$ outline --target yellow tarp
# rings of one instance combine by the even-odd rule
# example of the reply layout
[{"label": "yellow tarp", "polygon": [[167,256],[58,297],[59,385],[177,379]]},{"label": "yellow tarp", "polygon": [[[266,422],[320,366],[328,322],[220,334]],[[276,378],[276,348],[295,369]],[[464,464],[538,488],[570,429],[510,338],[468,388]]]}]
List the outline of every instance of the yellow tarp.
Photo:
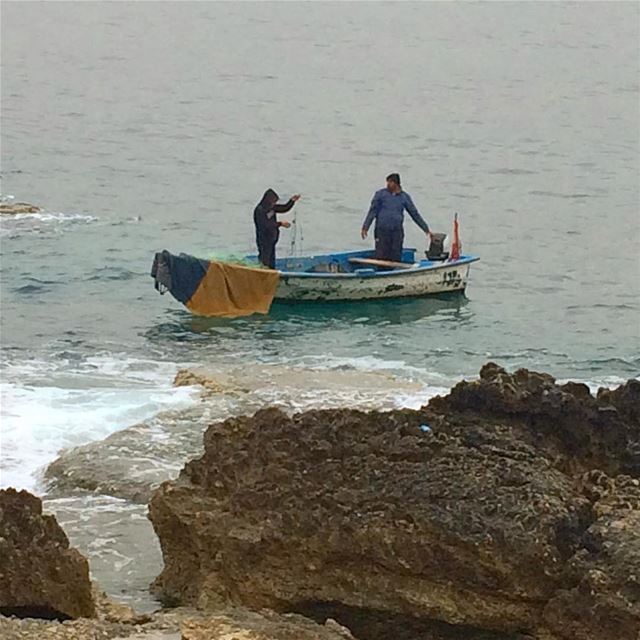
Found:
[{"label": "yellow tarp", "polygon": [[220,262],[211,261],[206,274],[200,283],[196,291],[186,305],[194,314],[206,316],[236,317],[250,315],[256,313],[266,314],[269,310],[275,294],[279,279],[279,272],[274,270],[254,268]]}]

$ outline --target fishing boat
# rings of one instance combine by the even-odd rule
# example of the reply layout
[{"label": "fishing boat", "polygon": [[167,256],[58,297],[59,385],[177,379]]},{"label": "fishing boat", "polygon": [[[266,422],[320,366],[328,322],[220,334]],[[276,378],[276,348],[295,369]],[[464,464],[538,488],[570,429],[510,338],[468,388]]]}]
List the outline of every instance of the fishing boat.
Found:
[{"label": "fishing boat", "polygon": [[[373,251],[356,251],[297,258],[284,258],[276,261],[276,269],[280,275],[274,298],[283,301],[350,301],[407,297],[418,297],[453,292],[463,292],[467,286],[471,264],[480,258],[476,256],[464,255],[455,260],[418,259],[416,249],[404,249],[401,262],[390,262],[375,259]],[[256,256],[247,256],[247,262],[259,264]]]},{"label": "fishing boat", "polygon": [[247,256],[239,261],[202,260],[183,253],[175,255],[165,250],[156,254],[151,272],[157,290],[161,293],[168,291],[196,315],[232,317],[268,312],[274,300],[290,302],[353,301],[417,297],[464,291],[468,282],[470,265],[480,258],[472,255],[459,255],[451,260],[448,254],[434,255],[427,252],[425,259],[419,259],[417,249],[404,249],[399,262],[379,260],[371,250],[334,253],[303,257],[290,257],[277,260],[275,270],[261,267],[257,256]]},{"label": "fishing boat", "polygon": [[168,291],[196,315],[232,317],[268,312],[273,301],[297,302],[354,301],[419,297],[465,291],[468,282],[470,266],[479,256],[461,254],[457,213],[454,218],[453,241],[449,251],[445,250],[447,235],[440,233],[431,233],[429,246],[422,259],[416,249],[403,249],[399,261],[380,260],[372,250],[342,252],[302,257],[290,257],[277,259],[275,269],[263,268],[257,255],[247,256],[239,261],[201,260],[185,254],[174,255],[166,250],[156,254],[151,272],[157,290],[161,293]]}]

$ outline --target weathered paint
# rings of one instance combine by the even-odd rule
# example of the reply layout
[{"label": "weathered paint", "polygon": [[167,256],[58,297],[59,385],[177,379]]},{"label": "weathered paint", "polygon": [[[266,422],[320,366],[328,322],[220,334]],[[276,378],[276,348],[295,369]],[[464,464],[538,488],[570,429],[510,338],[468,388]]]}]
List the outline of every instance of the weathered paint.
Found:
[{"label": "weathered paint", "polygon": [[[456,262],[448,262],[424,260],[416,261],[417,249],[404,248],[402,262],[413,264],[412,268],[381,271],[348,263],[350,257],[367,258],[375,257],[373,251],[367,250],[282,259],[277,260],[276,266],[282,275],[275,296],[275,300],[305,300],[309,301],[338,300],[359,300],[385,298],[416,297],[464,290],[467,284],[470,264],[480,258],[473,256],[462,256]],[[257,256],[247,256],[246,260],[258,262]]]},{"label": "weathered paint", "polygon": [[419,297],[446,292],[463,291],[467,285],[470,263],[460,263],[443,264],[439,268],[406,270],[380,273],[376,275],[342,274],[331,277],[314,277],[310,273],[300,277],[291,273],[283,273],[274,298],[281,300],[356,300],[403,297]]}]

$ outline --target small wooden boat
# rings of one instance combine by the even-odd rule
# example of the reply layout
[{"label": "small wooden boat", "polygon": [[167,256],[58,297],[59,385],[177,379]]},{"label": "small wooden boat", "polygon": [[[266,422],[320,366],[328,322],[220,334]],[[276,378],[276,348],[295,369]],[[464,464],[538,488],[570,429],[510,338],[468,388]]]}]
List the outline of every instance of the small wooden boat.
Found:
[{"label": "small wooden boat", "polygon": [[277,260],[275,270],[262,268],[256,255],[234,262],[199,259],[184,253],[175,255],[165,250],[156,254],[151,271],[157,289],[160,293],[169,292],[196,315],[230,317],[235,317],[257,313],[268,313],[273,300],[310,302],[329,301],[358,301],[397,298],[419,297],[454,292],[463,292],[467,285],[470,266],[479,257],[467,255],[448,260],[448,254],[439,254],[418,260],[416,249],[404,249],[400,263],[375,259],[373,251],[355,251]]},{"label": "small wooden boat", "polygon": [[[456,260],[443,260],[417,259],[415,249],[404,249],[401,262],[389,262],[374,259],[374,251],[357,251],[296,258],[285,258],[277,260],[276,269],[281,273],[275,295],[275,300],[298,301],[349,301],[407,297],[419,297],[456,291],[463,292],[467,285],[471,263],[480,259],[476,256],[465,255]],[[248,256],[246,262],[258,264],[257,256]]]}]

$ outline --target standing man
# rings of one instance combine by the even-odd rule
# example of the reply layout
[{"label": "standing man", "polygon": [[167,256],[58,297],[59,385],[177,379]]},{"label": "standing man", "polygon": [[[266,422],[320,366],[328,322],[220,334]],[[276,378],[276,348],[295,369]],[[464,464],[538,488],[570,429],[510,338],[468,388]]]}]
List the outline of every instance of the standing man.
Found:
[{"label": "standing man", "polygon": [[380,260],[400,262],[402,257],[404,234],[403,224],[404,218],[404,209],[408,212],[412,219],[430,238],[431,234],[429,227],[415,206],[409,194],[402,190],[399,173],[393,173],[386,177],[387,186],[374,194],[369,211],[363,223],[361,236],[364,240],[372,223],[375,218],[375,257]]},{"label": "standing man", "polygon": [[274,270],[276,257],[275,248],[279,238],[279,227],[289,228],[292,224],[286,221],[280,222],[275,214],[288,212],[300,198],[300,195],[293,195],[285,205],[278,205],[279,195],[272,189],[268,189],[264,194],[261,201],[254,209],[254,221],[256,228],[256,238],[260,263]]}]

